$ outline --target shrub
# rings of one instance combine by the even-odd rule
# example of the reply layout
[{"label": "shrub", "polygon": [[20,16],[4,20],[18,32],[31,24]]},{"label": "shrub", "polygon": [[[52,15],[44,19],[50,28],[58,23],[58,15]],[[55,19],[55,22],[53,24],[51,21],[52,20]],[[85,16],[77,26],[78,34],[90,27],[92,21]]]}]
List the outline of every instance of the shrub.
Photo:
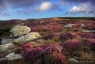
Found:
[{"label": "shrub", "polygon": [[65,60],[65,56],[61,54],[59,54],[52,60],[52,64],[64,64]]}]

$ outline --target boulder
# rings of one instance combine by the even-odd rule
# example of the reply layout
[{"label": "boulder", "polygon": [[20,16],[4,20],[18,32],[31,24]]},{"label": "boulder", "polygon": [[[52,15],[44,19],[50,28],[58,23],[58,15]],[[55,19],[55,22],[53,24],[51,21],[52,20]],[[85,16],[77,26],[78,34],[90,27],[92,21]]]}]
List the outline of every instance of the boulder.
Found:
[{"label": "boulder", "polygon": [[14,39],[3,39],[2,41],[1,39],[1,44],[13,43],[14,43]]},{"label": "boulder", "polygon": [[78,63],[78,60],[74,59],[75,58],[71,58],[69,59],[68,60],[68,61]]},{"label": "boulder", "polygon": [[95,30],[93,30],[83,29],[82,32],[91,32],[95,33]]},{"label": "boulder", "polygon": [[22,59],[22,55],[20,54],[15,54],[14,52],[9,54],[5,57],[5,60],[11,60]]},{"label": "boulder", "polygon": [[16,39],[14,40],[15,44],[24,44],[26,42],[33,40],[37,38],[41,37],[43,36],[39,35],[40,34],[36,32],[33,32],[29,33]]},{"label": "boulder", "polygon": [[0,59],[0,61],[4,61],[9,60],[9,61],[13,60],[22,59],[22,55],[20,54],[16,54],[13,52],[9,54],[3,58]]},{"label": "boulder", "polygon": [[15,48],[17,46],[15,44],[11,43],[6,43],[8,44],[0,45],[0,53],[2,53],[10,50]]},{"label": "boulder", "polygon": [[18,37],[28,33],[32,30],[29,28],[30,27],[19,25],[17,25],[13,27],[10,31],[13,35],[14,37]]},{"label": "boulder", "polygon": [[67,28],[70,28],[74,26],[74,24],[68,24],[63,27]]}]

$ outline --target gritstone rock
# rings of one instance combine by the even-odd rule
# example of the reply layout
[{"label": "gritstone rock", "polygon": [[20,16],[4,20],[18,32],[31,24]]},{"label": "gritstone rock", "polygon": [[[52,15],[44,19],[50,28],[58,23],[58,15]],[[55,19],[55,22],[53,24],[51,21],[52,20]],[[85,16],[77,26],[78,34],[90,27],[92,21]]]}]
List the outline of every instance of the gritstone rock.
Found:
[{"label": "gritstone rock", "polygon": [[12,39],[3,39],[1,42],[1,44],[13,43],[14,43],[14,40]]},{"label": "gritstone rock", "polygon": [[11,43],[6,43],[8,44],[0,45],[0,53],[2,53],[12,49],[16,47],[16,45]]},{"label": "gritstone rock", "polygon": [[13,27],[10,31],[13,35],[14,37],[18,37],[28,33],[32,30],[30,28],[26,26],[17,25]]},{"label": "gritstone rock", "polygon": [[28,41],[33,40],[37,38],[41,37],[43,36],[39,35],[40,34],[36,32],[32,32],[30,33],[29,33],[24,36],[22,36],[14,40],[16,44],[23,44]]}]

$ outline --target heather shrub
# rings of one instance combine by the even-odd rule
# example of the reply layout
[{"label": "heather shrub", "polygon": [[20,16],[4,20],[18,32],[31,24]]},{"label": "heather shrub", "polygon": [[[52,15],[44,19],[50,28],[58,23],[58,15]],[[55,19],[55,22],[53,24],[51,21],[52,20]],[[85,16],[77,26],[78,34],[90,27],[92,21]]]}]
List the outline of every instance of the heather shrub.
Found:
[{"label": "heather shrub", "polygon": [[73,37],[73,35],[67,32],[63,33],[62,33],[60,37],[61,41],[62,40],[72,39]]},{"label": "heather shrub", "polygon": [[52,64],[64,64],[65,62],[65,56],[61,54],[56,55],[58,56],[54,56],[56,57],[52,60]]},{"label": "heather shrub", "polygon": [[95,34],[91,33],[90,33],[78,32],[77,34],[82,37],[85,38],[95,38]]},{"label": "heather shrub", "polygon": [[91,49],[95,51],[95,39],[87,39],[86,45],[87,43],[88,47],[89,45]]},{"label": "heather shrub", "polygon": [[[48,44],[42,45],[38,47],[34,48],[32,48],[26,45],[27,46],[23,46],[22,56],[27,60],[30,61],[30,59],[32,64],[33,62],[38,60],[41,59],[41,62],[45,62],[45,57],[49,55],[53,54],[53,52],[59,52],[57,53],[61,52],[62,48],[56,43],[57,44]],[[43,60],[43,58],[44,58],[44,59]]]},{"label": "heather shrub", "polygon": [[80,41],[76,39],[71,39],[73,40],[67,40],[63,45],[63,46],[66,50],[66,51],[71,53],[75,51],[79,50],[80,46],[81,46],[81,42]]}]

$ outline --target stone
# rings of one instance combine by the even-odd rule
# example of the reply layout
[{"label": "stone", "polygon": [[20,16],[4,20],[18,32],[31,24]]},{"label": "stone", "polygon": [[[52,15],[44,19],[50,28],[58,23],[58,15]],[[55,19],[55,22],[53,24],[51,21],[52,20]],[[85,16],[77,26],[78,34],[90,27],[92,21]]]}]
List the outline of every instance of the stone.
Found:
[{"label": "stone", "polygon": [[10,43],[14,43],[14,39],[5,39],[1,40],[1,42],[2,46],[4,44]]},{"label": "stone", "polygon": [[5,57],[5,60],[11,60],[22,59],[22,55],[20,54],[15,54],[14,52],[9,54]]},{"label": "stone", "polygon": [[36,39],[43,36],[39,35],[40,34],[36,32],[32,32],[30,33],[29,33],[16,39],[14,40],[16,44],[24,44],[26,42]]},{"label": "stone", "polygon": [[15,44],[11,43],[6,43],[8,44],[0,45],[0,53],[2,53],[10,50],[15,48],[17,46]]},{"label": "stone", "polygon": [[68,24],[63,27],[68,28],[74,27],[73,26],[74,24]]},{"label": "stone", "polygon": [[22,59],[23,58],[21,54],[16,54],[13,52],[9,54],[3,58],[0,59],[0,61],[4,61],[8,60],[9,61],[13,60]]},{"label": "stone", "polygon": [[69,59],[68,60],[68,61],[78,63],[78,60],[74,59],[75,58],[71,58]]},{"label": "stone", "polygon": [[30,27],[19,25],[17,25],[13,27],[10,31],[13,35],[14,37],[18,37],[28,33],[32,30],[29,28]]},{"label": "stone", "polygon": [[81,24],[81,27],[84,27],[85,25],[86,24]]},{"label": "stone", "polygon": [[95,32],[95,30],[93,30],[83,29],[82,32]]}]

